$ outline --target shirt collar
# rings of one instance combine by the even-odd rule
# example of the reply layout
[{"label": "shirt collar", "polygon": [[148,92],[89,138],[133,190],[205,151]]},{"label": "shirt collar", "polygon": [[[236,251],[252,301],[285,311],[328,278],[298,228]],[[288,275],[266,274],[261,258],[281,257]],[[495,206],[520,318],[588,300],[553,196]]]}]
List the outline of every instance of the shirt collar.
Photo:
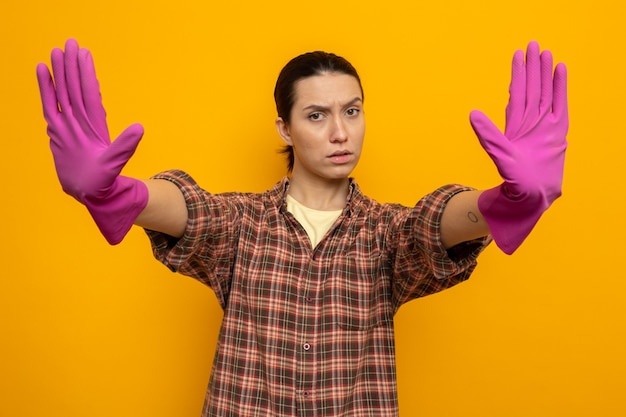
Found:
[{"label": "shirt collar", "polygon": [[[268,192],[269,198],[272,204],[282,212],[286,211],[286,198],[290,182],[289,176],[285,176],[271,189]],[[349,180],[349,192],[347,196],[346,205],[344,211],[350,214],[354,213],[357,208],[359,207],[363,200],[363,195],[355,179],[351,177]]]}]

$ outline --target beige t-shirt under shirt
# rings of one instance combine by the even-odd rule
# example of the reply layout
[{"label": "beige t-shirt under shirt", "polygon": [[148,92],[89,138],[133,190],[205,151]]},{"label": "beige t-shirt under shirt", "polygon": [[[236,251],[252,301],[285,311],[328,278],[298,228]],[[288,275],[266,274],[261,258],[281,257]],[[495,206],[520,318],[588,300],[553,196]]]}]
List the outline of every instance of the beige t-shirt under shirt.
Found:
[{"label": "beige t-shirt under shirt", "polygon": [[286,198],[287,205],[287,209],[298,221],[303,227],[307,233],[311,242],[313,248],[315,248],[340,215],[343,210],[322,211],[309,208],[303,205],[288,194]]}]

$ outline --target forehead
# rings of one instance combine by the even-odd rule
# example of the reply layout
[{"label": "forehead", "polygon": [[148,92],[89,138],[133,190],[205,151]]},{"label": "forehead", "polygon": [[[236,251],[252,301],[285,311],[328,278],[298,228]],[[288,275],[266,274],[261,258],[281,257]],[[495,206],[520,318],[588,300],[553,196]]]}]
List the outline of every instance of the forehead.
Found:
[{"label": "forehead", "polygon": [[307,77],[299,80],[295,83],[294,90],[295,96],[294,105],[305,105],[313,103],[318,104],[327,104],[338,101],[347,101],[352,100],[356,97],[362,98],[362,93],[360,85],[357,79],[353,76],[348,74],[333,72]]}]

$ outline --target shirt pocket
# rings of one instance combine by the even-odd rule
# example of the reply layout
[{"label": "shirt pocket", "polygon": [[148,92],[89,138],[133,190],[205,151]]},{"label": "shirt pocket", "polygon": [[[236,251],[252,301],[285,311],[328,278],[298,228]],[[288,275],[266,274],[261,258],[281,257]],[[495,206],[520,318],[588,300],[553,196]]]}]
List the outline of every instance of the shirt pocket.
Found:
[{"label": "shirt pocket", "polygon": [[380,259],[376,258],[369,258],[357,255],[349,255],[333,264],[327,292],[329,296],[331,316],[331,320],[335,326],[343,330],[362,331],[385,325],[392,325],[392,320],[390,290],[389,281],[385,277]]}]

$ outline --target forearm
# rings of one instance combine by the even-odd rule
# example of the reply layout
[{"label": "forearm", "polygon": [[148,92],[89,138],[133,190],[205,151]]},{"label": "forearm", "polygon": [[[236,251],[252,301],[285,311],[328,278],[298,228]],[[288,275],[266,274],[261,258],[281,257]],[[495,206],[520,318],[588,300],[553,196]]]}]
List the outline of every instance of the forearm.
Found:
[{"label": "forearm", "polygon": [[188,217],[187,207],[182,193],[178,187],[169,181],[163,180],[144,180],[149,192],[149,199],[146,207],[135,220],[135,224],[144,228],[164,233],[177,238],[182,236],[185,230]]},{"label": "forearm", "polygon": [[450,248],[462,242],[479,238],[489,234],[489,228],[478,208],[478,198],[482,192],[478,191],[465,191],[454,195],[448,202],[441,219],[441,239],[443,244],[446,249]]}]

